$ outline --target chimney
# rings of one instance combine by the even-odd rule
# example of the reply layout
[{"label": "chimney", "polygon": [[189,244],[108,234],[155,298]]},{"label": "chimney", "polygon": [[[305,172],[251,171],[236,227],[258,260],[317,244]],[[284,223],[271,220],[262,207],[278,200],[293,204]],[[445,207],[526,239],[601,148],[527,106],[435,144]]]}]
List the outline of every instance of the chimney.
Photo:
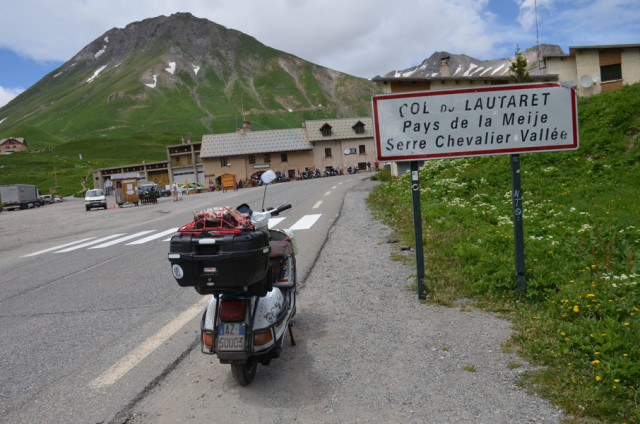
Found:
[{"label": "chimney", "polygon": [[242,128],[239,128],[235,131],[238,133],[242,135],[244,135],[249,132],[251,131],[251,126],[250,122],[245,120],[243,123]]},{"label": "chimney", "polygon": [[451,57],[447,56],[441,58],[440,69],[440,76],[445,77],[449,77],[451,76],[450,71],[450,58]]}]

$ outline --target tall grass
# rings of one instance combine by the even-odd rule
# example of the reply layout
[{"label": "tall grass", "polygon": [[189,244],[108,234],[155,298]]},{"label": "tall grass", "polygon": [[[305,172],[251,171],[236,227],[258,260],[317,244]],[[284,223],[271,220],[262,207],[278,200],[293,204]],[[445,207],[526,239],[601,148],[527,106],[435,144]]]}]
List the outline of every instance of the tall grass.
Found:
[{"label": "tall grass", "polygon": [[[527,288],[524,296],[516,290],[509,158],[505,156],[429,161],[420,171],[426,282],[430,300],[446,304],[461,296],[473,297],[479,306],[509,313],[517,331],[514,340],[525,358],[544,367],[526,374],[521,383],[547,397],[576,417],[593,417],[608,422],[640,422],[640,222],[638,212],[640,208],[640,83],[579,101],[580,149],[572,152],[521,155]],[[407,174],[377,186],[368,200],[370,207],[410,243],[414,243],[410,183]]]}]

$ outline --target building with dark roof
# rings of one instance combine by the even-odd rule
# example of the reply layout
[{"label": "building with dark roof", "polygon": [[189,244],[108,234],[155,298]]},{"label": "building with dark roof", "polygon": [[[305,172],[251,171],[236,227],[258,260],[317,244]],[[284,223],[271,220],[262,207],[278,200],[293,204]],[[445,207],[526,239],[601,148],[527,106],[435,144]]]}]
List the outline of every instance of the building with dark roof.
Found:
[{"label": "building with dark roof", "polygon": [[272,169],[294,180],[302,171],[309,170],[344,169],[350,166],[366,170],[368,164],[375,162],[375,146],[373,136],[373,126],[371,118],[345,118],[324,120],[304,121],[301,128],[293,129],[258,131],[251,131],[250,123],[245,121],[242,127],[234,133],[203,135],[201,157],[203,163],[206,185],[223,174],[230,173],[244,179],[261,170]]},{"label": "building with dark roof", "polygon": [[547,72],[559,74],[559,81],[571,81],[575,83],[580,96],[591,96],[607,90],[614,90],[623,86],[640,82],[640,44],[620,44],[614,45],[570,46],[569,54],[555,55],[544,55]]}]

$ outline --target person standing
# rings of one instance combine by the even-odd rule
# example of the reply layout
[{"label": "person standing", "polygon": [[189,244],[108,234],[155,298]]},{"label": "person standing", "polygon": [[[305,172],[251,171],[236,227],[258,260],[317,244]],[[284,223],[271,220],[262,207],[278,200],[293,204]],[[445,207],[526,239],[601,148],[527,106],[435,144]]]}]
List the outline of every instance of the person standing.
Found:
[{"label": "person standing", "polygon": [[178,187],[177,182],[174,181],[173,185],[172,186],[173,201],[177,201],[178,199]]}]

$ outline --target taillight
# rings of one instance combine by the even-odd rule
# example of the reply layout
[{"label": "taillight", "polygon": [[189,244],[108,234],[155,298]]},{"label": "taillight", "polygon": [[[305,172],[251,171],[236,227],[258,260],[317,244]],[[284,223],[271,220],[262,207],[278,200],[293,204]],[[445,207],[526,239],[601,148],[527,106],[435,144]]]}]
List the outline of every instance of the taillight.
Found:
[{"label": "taillight", "polygon": [[254,336],[254,344],[255,346],[259,346],[264,345],[270,342],[273,338],[271,330],[267,330],[266,332],[259,333],[255,333]]},{"label": "taillight", "polygon": [[203,330],[202,333],[202,340],[204,345],[208,347],[214,347],[213,334],[211,331]]},{"label": "taillight", "polygon": [[236,321],[240,321],[244,320],[245,316],[245,311],[247,300],[245,299],[223,299],[220,303],[219,319],[223,322]]}]

